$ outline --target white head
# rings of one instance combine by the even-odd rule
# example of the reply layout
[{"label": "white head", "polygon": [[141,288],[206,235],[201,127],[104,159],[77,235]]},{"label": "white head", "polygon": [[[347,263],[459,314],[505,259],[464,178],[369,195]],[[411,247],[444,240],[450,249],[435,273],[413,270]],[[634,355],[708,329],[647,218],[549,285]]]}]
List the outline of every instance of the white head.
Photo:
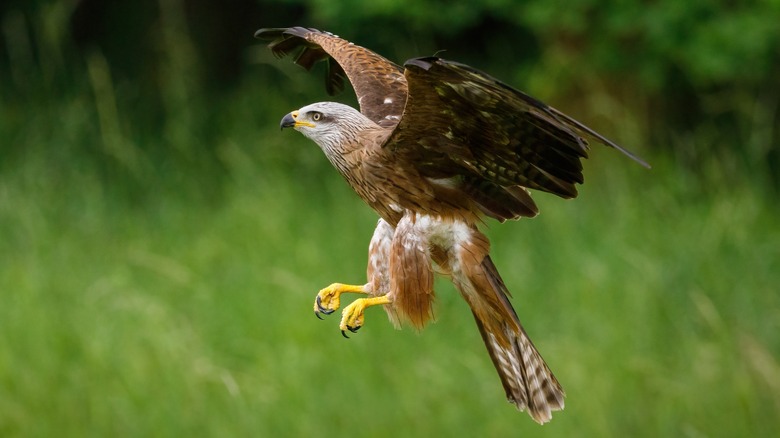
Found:
[{"label": "white head", "polygon": [[316,143],[326,152],[338,152],[339,146],[350,142],[356,138],[357,133],[365,129],[378,128],[376,124],[352,107],[334,102],[320,102],[305,106],[284,116],[280,124],[281,128],[292,127]]}]

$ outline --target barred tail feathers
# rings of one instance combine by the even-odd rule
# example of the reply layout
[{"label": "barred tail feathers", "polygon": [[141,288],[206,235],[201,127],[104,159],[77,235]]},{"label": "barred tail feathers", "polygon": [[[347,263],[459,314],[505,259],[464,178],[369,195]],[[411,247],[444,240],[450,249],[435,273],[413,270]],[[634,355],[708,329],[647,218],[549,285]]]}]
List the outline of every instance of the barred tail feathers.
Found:
[{"label": "barred tail feathers", "polygon": [[[565,393],[557,380],[525,332],[508,298],[508,291],[495,266],[485,250],[479,250],[487,245],[484,237],[484,243],[478,240],[474,241],[475,245],[463,245],[459,254],[461,271],[453,271],[453,280],[470,306],[486,347],[501,380],[508,400],[516,405],[519,410],[527,410],[529,414],[537,423],[544,424],[552,419],[552,411],[563,410]],[[470,257],[482,259],[467,260]]]}]

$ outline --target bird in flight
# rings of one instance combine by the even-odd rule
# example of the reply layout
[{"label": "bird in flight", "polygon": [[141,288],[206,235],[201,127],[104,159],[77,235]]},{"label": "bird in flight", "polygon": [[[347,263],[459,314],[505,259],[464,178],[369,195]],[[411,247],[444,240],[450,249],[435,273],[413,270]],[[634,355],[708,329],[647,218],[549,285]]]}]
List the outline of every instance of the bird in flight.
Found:
[{"label": "bird in flight", "polygon": [[576,184],[583,183],[581,159],[587,158],[588,138],[616,149],[649,168],[644,161],[571,117],[469,66],[435,57],[412,58],[402,67],[369,50],[330,33],[302,27],[260,29],[254,36],[266,41],[275,56],[295,55],[294,62],[308,70],[321,60],[327,64],[326,89],[330,95],[341,91],[347,78],[354,89],[361,110],[335,102],[316,102],[284,115],[280,128],[293,128],[318,144],[328,159],[363,200],[381,216],[369,245],[367,283],[359,285],[334,283],[318,292],[313,308],[318,317],[338,310],[342,293],[366,294],[342,309],[341,333],[355,332],[364,325],[364,310],[371,306],[383,306],[396,327],[404,321],[420,330],[432,317],[435,272],[449,277],[469,306],[509,400],[540,424],[550,421],[553,411],[563,409],[565,392],[525,332],[509,300],[510,294],[489,255],[490,243],[477,226],[487,217],[504,220],[536,216],[539,211],[528,190],[538,190],[566,198],[577,197]]}]

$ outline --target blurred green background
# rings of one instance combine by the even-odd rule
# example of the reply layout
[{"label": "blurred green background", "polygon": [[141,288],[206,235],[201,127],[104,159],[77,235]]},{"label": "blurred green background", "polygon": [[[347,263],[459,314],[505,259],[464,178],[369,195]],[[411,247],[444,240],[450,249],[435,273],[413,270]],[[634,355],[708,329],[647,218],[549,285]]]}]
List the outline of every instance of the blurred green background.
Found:
[{"label": "blurred green background", "polygon": [[[209,2],[204,0],[77,1],[11,0],[0,8],[0,436],[529,436],[777,436],[780,431],[780,233],[779,210],[780,1],[529,1],[314,0]],[[465,304],[446,281],[438,283],[437,321],[422,332],[393,330],[381,309],[368,310],[366,327],[348,341],[339,336],[336,315],[320,322],[311,314],[314,293],[331,282],[363,283],[366,247],[377,218],[340,179],[314,144],[291,132],[279,133],[278,120],[289,111],[325,99],[321,68],[311,74],[272,54],[251,37],[257,28],[295,25],[326,29],[397,61],[436,53],[472,65],[563,110],[652,162],[649,172],[607,147],[594,146],[579,199],[568,201],[539,193],[540,218],[485,227],[494,243],[494,259],[512,292],[521,320],[567,391],[566,409],[542,428],[508,404]],[[336,99],[355,104],[350,90]]]}]

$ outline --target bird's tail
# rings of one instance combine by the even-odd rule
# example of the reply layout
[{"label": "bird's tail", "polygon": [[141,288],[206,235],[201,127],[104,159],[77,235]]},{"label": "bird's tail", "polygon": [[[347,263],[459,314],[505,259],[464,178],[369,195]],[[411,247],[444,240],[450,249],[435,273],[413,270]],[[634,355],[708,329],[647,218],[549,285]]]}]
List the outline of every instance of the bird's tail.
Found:
[{"label": "bird's tail", "polygon": [[453,280],[470,306],[485,344],[504,387],[508,401],[514,403],[520,411],[527,410],[529,414],[536,422],[543,424],[551,419],[553,411],[562,410],[564,406],[564,391],[525,332],[508,298],[508,291],[490,257],[486,254],[480,263],[461,265],[473,267],[453,276]]}]

